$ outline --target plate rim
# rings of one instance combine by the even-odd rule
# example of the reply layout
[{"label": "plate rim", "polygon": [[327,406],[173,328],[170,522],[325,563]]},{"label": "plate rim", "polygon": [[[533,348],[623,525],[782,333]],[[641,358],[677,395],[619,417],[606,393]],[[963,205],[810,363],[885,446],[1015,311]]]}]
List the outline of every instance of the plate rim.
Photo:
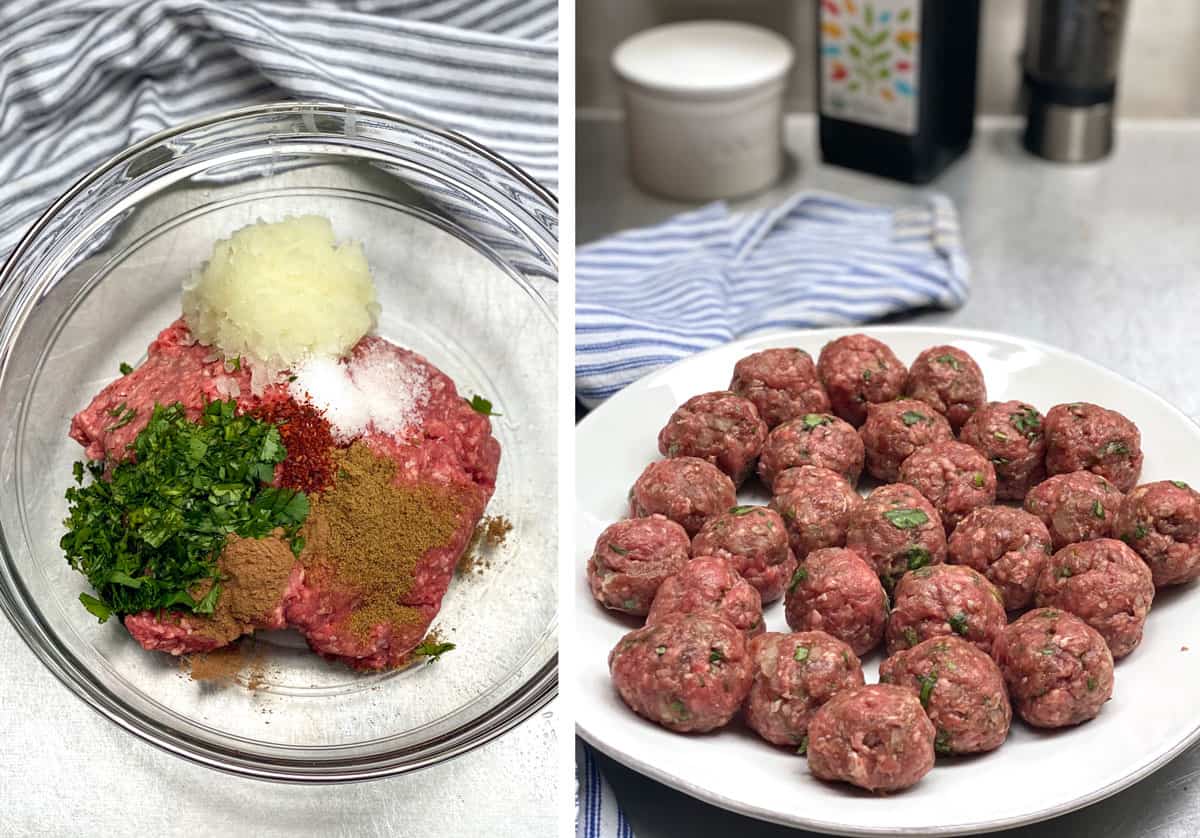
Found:
[{"label": "plate rim", "polygon": [[[575,731],[588,744],[635,772],[707,804],[762,821],[834,835],[855,836],[917,835],[926,836],[954,836],[986,833],[1033,824],[1085,808],[1128,788],[1159,770],[1200,739],[1200,713],[1189,733],[1130,773],[1092,792],[1054,806],[1011,817],[945,826],[887,828],[861,827],[785,814],[759,807],[716,793],[653,766],[632,755],[610,746],[584,724],[583,703],[577,701]],[[745,337],[693,354],[660,368],[633,382],[590,412],[575,426],[576,448],[580,434],[606,406],[641,387],[648,387],[660,381],[678,367],[738,347],[753,351],[754,347],[786,340],[791,336],[802,336],[807,340],[832,339],[849,334],[937,334],[949,339],[957,338],[1020,344],[1024,347],[1064,356],[1120,380],[1142,394],[1151,398],[1200,433],[1200,424],[1154,390],[1078,353],[1032,338],[988,330],[938,325],[858,324],[849,326],[771,331]]]}]

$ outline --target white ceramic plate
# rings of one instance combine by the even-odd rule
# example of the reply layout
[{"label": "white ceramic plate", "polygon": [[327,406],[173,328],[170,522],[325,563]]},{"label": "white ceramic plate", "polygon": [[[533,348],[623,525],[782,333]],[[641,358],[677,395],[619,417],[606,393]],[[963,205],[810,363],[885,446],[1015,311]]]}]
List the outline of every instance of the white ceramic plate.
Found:
[{"label": "white ceramic plate", "polygon": [[[626,492],[647,462],[657,458],[656,435],[674,409],[691,395],[727,387],[738,358],[769,346],[800,346],[816,356],[826,341],[855,330],[880,338],[907,364],[926,346],[948,343],[966,350],[981,364],[990,400],[1006,400],[1020,397],[1044,412],[1056,403],[1086,400],[1120,411],[1141,428],[1145,461],[1141,480],[1179,479],[1200,486],[1200,429],[1182,413],[1151,392],[1083,358],[1034,342],[985,332],[917,327],[822,330],[756,337],[695,356],[639,380],[588,416],[577,428],[577,658],[570,677],[575,680],[578,730],[585,740],[632,769],[722,808],[770,821],[840,835],[956,835],[1019,826],[1085,806],[1129,786],[1169,761],[1200,736],[1200,591],[1194,585],[1161,593],[1155,601],[1141,646],[1117,666],[1114,696],[1098,718],[1059,732],[1038,732],[1015,719],[1010,737],[1003,748],[986,755],[943,760],[914,788],[891,796],[868,795],[845,785],[826,784],[809,775],[806,759],[767,744],[736,721],[726,729],[706,735],[676,735],[631,713],[612,688],[607,669],[607,652],[636,624],[594,603],[584,578],[584,564],[601,529],[626,514]],[[766,608],[767,630],[788,632],[781,602]],[[863,660],[868,684],[877,680],[878,652]],[[744,488],[740,497],[763,503],[765,493],[760,487]]]}]

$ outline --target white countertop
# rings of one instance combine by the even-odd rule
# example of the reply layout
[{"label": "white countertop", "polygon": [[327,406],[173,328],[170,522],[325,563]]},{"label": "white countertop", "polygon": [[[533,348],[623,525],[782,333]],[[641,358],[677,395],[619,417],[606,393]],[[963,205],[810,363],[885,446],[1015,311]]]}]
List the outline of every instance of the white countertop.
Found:
[{"label": "white countertop", "polygon": [[[971,150],[929,187],[914,187],[820,164],[812,116],[790,117],[786,130],[793,163],[781,185],[752,199],[730,203],[736,209],[774,204],[798,190],[819,189],[880,203],[902,203],[927,190],[947,193],[958,208],[972,274],[972,293],[966,305],[955,312],[930,311],[894,318],[894,322],[933,322],[988,329],[1034,338],[1083,355],[1153,389],[1196,419],[1200,419],[1200,374],[1192,358],[1200,348],[1200,122],[1122,123],[1113,157],[1096,164],[1065,166],[1036,159],[1021,149],[1019,120],[981,120]],[[1200,834],[1200,745],[1141,783],[1097,805],[1042,824],[996,834],[1025,838],[1125,838],[1132,835],[1183,838]],[[690,206],[642,194],[626,176],[621,123],[598,115],[577,123],[577,241],[582,244],[617,230],[654,223]],[[798,838],[807,834],[753,821],[710,807],[600,758],[638,838],[685,835]]]}]

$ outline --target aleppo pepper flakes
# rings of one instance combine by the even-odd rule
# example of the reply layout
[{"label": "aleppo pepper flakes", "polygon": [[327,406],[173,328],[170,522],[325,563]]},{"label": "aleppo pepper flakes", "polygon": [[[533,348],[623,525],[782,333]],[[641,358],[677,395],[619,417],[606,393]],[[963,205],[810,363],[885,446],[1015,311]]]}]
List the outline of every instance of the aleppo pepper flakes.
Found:
[{"label": "aleppo pepper flakes", "polygon": [[332,451],[335,447],[331,425],[324,417],[323,413],[309,403],[286,399],[272,402],[261,407],[254,414],[259,418],[277,426],[288,455],[278,470],[278,481],[281,486],[300,490],[308,494],[319,493],[330,485],[333,475]]},{"label": "aleppo pepper flakes", "polygon": [[353,635],[365,640],[380,623],[415,624],[425,620],[422,609],[399,603],[411,590],[419,562],[431,550],[448,544],[455,534],[464,504],[452,490],[431,484],[395,485],[395,463],[389,458],[375,455],[364,443],[357,442],[332,454],[336,477],[331,487],[315,502],[308,530],[314,534],[302,561],[322,563],[336,577],[359,592],[362,600],[351,616],[348,627]]}]

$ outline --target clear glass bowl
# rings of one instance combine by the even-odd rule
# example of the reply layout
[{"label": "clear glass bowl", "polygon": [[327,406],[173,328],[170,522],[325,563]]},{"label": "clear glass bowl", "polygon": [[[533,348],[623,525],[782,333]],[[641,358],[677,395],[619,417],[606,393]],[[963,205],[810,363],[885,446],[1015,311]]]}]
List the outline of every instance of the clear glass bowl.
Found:
[{"label": "clear glass bowl", "polygon": [[[319,782],[357,780],[400,773],[450,758],[501,734],[546,704],[557,685],[556,322],[547,298],[556,277],[556,200],[521,171],[460,135],[370,110],[316,103],[287,103],[229,112],[163,132],[123,152],[78,182],[37,221],[0,272],[0,606],[27,643],[59,679],[96,710],[155,745],[214,768],[267,779]],[[435,663],[384,674],[360,674],[312,655],[295,632],[266,633],[253,642],[265,666],[258,688],[193,682],[168,655],[143,651],[114,619],[101,626],[76,601],[86,582],[66,564],[58,546],[73,463],[83,450],[67,436],[70,418],[127,362],[137,362],[156,333],[179,315],[181,281],[205,260],[214,241],[249,223],[305,213],[328,215],[339,238],[361,240],[379,286],[382,336],[425,355],[455,380],[464,395],[483,394],[503,416],[492,423],[504,451],[490,514],[507,516],[514,528],[485,569],[454,579],[434,626],[458,647]]]}]

